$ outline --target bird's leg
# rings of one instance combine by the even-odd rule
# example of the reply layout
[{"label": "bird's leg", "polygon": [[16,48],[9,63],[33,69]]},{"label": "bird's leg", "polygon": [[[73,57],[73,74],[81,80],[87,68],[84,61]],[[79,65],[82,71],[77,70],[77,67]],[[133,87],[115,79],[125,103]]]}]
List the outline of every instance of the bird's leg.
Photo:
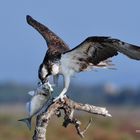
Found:
[{"label": "bird's leg", "polygon": [[57,97],[52,101],[56,101],[60,99],[62,102],[64,97],[65,97],[65,93],[67,92],[70,82],[70,77],[68,76],[64,76],[64,88],[58,97]]},{"label": "bird's leg", "polygon": [[58,83],[59,75],[54,75],[53,77],[53,81],[56,86],[57,87],[58,87]]},{"label": "bird's leg", "polygon": [[60,99],[62,102],[64,97],[65,97],[65,92],[66,94],[67,90],[68,89],[64,88],[58,97],[57,97],[53,100],[54,102]]}]

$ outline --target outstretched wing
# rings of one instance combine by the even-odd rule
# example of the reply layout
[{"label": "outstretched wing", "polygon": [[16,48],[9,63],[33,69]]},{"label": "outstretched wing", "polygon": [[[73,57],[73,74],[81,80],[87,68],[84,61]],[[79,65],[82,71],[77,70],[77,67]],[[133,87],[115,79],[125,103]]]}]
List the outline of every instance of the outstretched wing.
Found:
[{"label": "outstretched wing", "polygon": [[60,38],[47,27],[37,21],[30,16],[28,14],[26,17],[27,23],[37,30],[43,37],[45,39],[49,49],[49,52],[50,50],[53,55],[53,51],[55,53],[61,53],[66,51],[70,49],[69,48],[67,44]]},{"label": "outstretched wing", "polygon": [[108,58],[112,57],[118,54],[118,52],[122,53],[132,59],[139,60],[140,60],[140,47],[123,42],[117,39],[115,39],[108,37],[103,37],[97,36],[93,37],[89,37],[84,41],[76,47],[73,49],[62,54],[61,61],[62,63],[67,62],[67,66],[70,68],[74,69],[77,72],[83,71],[94,66],[101,67],[107,67],[109,64]]}]

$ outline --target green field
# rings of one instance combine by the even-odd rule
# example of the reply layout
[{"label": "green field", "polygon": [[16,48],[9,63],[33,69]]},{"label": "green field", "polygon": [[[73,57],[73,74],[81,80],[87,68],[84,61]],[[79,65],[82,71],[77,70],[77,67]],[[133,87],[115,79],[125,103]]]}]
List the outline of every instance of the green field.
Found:
[{"label": "green field", "polygon": [[[95,115],[91,115],[83,113],[80,115],[76,115],[76,116],[82,123],[82,124],[81,128],[85,128],[84,127],[87,123],[90,117],[92,117],[93,121],[90,127],[86,133],[85,136],[84,140],[139,140],[140,138],[140,133],[137,133],[136,130],[140,129],[140,109],[136,109],[131,107],[129,108],[125,108],[119,107],[115,108],[111,107],[112,108],[108,107],[109,112],[114,116],[112,118],[108,118]],[[26,126],[26,125],[22,123],[17,121],[17,120],[22,118],[25,117],[24,108],[22,105],[14,105],[6,106],[2,105],[1,107],[0,105],[0,140],[31,140],[34,130],[34,123],[33,126],[32,131],[29,131]],[[46,136],[47,136],[47,140],[56,140],[54,139],[61,140],[78,140],[82,139],[76,134],[75,126],[70,125],[66,128],[62,127],[63,118],[59,118],[53,117],[49,124]],[[35,120],[32,121],[35,122]]]}]

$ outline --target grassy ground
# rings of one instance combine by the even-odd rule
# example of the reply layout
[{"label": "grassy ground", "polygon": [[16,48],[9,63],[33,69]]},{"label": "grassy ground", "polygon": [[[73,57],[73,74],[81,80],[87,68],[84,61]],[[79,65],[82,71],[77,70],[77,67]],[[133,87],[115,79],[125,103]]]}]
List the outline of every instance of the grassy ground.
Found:
[{"label": "grassy ground", "polygon": [[[84,140],[139,140],[140,138],[140,133],[136,133],[137,128],[138,129],[140,130],[140,109],[136,109],[131,107],[129,108],[123,108],[121,107],[113,108],[108,107],[109,111],[113,116],[112,118],[107,118],[93,115],[85,114],[78,115],[75,117],[79,118],[82,123],[82,129],[86,125],[90,117],[94,118],[93,119],[93,123],[92,124],[86,133],[85,136]],[[0,106],[0,140],[30,140],[32,139],[33,131],[29,131],[26,126],[22,123],[17,121],[17,120],[22,118],[25,117],[24,109],[23,106],[19,105],[13,105],[9,106]],[[68,128],[63,128],[62,125],[63,119],[61,118],[57,119],[55,116],[50,122],[47,131],[47,139],[50,140],[56,140],[54,139],[61,140],[80,140],[80,138],[76,133],[74,126],[70,125],[69,124]],[[35,120],[32,121],[35,122]],[[34,124],[33,127],[34,129]]]}]

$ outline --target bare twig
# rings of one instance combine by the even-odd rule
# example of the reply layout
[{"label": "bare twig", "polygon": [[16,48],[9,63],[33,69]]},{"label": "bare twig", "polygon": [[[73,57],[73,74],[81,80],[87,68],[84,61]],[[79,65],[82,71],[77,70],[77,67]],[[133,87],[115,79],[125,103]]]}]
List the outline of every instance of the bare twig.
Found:
[{"label": "bare twig", "polygon": [[45,112],[37,116],[36,123],[36,127],[34,133],[33,140],[46,140],[46,131],[49,121],[53,115],[57,115],[59,118],[61,115],[61,111],[59,110],[64,110],[64,119],[63,126],[66,127],[67,127],[69,123],[70,123],[76,126],[75,127],[79,136],[82,138],[84,137],[84,133],[86,132],[90,125],[92,121],[91,119],[83,131],[80,130],[80,128],[81,122],[77,119],[73,117],[74,111],[77,110],[84,111],[93,114],[97,114],[99,115],[111,117],[111,116],[106,109],[107,108],[92,106],[94,105],[84,104],[78,103],[73,101],[67,97],[66,98],[65,96],[64,101],[60,101],[52,102],[48,107]]},{"label": "bare twig", "polygon": [[77,134],[82,138],[84,138],[84,133],[87,131],[91,124],[92,120],[93,119],[90,119],[87,125],[82,132],[80,128],[81,122],[78,120],[73,121],[73,125],[74,124],[77,131]]},{"label": "bare twig", "polygon": [[83,139],[84,137],[84,133],[87,131],[91,124],[92,120],[92,118],[91,118],[88,123],[84,130],[81,132],[80,131],[80,135],[82,136]]}]

